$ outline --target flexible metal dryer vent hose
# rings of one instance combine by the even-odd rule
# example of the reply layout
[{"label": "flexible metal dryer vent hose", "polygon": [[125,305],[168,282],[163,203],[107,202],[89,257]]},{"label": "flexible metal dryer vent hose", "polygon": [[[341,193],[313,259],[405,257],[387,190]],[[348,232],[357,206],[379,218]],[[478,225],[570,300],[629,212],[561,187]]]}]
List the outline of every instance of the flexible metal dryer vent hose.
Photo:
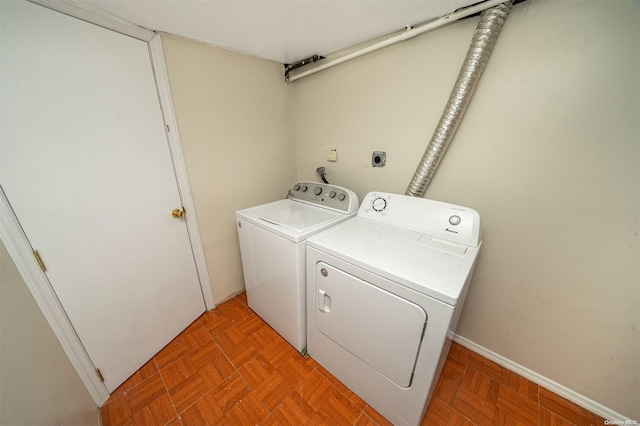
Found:
[{"label": "flexible metal dryer vent hose", "polygon": [[407,189],[405,194],[416,197],[422,197],[434,174],[464,115],[491,54],[503,25],[509,14],[512,6],[512,0],[504,3],[482,12],[480,20],[477,26],[465,59],[446,106],[434,133]]}]

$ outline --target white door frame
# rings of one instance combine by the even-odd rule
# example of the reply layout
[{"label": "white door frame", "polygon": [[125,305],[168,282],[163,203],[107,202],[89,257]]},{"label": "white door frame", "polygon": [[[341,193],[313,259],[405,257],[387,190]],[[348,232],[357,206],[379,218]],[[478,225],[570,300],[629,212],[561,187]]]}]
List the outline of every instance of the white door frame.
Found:
[{"label": "white door frame", "polygon": [[160,35],[156,34],[149,42],[150,53],[162,110],[168,135],[169,147],[180,196],[184,208],[187,213],[185,218],[191,245],[207,311],[215,308],[215,303],[200,232],[189,182],[178,127],[165,59]]},{"label": "white door frame", "polygon": [[[31,2],[68,15],[141,40],[148,43],[160,102],[168,136],[169,147],[179,192],[184,209],[189,213],[185,218],[206,308],[209,310],[215,307],[213,294],[187,174],[170,87],[160,36],[154,32],[117,19],[83,5],[71,1],[49,0],[30,0]],[[97,375],[95,367],[85,350],[47,278],[36,262],[32,249],[4,193],[0,187],[0,237],[34,298],[95,403],[100,407],[109,397],[109,393]]]}]

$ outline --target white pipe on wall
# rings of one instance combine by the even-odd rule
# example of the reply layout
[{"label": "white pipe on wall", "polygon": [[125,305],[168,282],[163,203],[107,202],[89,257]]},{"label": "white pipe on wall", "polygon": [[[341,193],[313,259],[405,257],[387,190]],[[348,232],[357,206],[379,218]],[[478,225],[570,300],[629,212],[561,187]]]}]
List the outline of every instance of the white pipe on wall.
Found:
[{"label": "white pipe on wall", "polygon": [[385,38],[364,43],[354,48],[350,48],[327,55],[325,59],[315,63],[315,65],[306,69],[292,70],[287,77],[287,81],[291,82],[323,70],[383,48],[409,39],[429,31],[442,27],[458,20],[485,10],[506,2],[508,0],[487,0],[487,1],[474,5],[465,8],[423,24],[408,28],[400,33],[395,33]]}]

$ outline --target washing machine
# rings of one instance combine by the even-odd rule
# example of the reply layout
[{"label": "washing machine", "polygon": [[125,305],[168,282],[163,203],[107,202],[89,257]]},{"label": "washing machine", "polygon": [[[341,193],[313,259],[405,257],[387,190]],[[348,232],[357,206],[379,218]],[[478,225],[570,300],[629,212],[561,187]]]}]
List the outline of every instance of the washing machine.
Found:
[{"label": "washing machine", "polygon": [[334,185],[303,181],[292,185],[284,199],[254,207],[237,211],[236,215],[244,278],[249,307],[272,327],[299,352],[306,353],[306,296],[305,251],[306,241],[309,237],[352,217],[357,213],[359,204],[357,195],[349,189]]},{"label": "washing machine", "polygon": [[426,199],[372,191],[362,201],[357,216],[307,240],[307,294],[308,354],[387,419],[395,425],[419,425],[435,387],[450,346],[450,333],[454,332],[474,269],[481,244],[479,215],[474,209]]}]

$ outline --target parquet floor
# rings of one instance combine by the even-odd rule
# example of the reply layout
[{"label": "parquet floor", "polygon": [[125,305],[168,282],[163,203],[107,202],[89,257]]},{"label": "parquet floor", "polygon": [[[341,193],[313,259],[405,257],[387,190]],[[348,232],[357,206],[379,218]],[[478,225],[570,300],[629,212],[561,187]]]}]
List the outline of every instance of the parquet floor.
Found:
[{"label": "parquet floor", "polygon": [[[127,425],[156,425],[179,426],[202,425],[389,425],[387,421],[312,359],[305,359],[247,307],[245,293],[205,313],[115,391],[100,410],[104,426]],[[543,388],[454,343],[434,395],[423,421],[422,425],[551,425],[558,426],[604,424],[604,420]]]}]

